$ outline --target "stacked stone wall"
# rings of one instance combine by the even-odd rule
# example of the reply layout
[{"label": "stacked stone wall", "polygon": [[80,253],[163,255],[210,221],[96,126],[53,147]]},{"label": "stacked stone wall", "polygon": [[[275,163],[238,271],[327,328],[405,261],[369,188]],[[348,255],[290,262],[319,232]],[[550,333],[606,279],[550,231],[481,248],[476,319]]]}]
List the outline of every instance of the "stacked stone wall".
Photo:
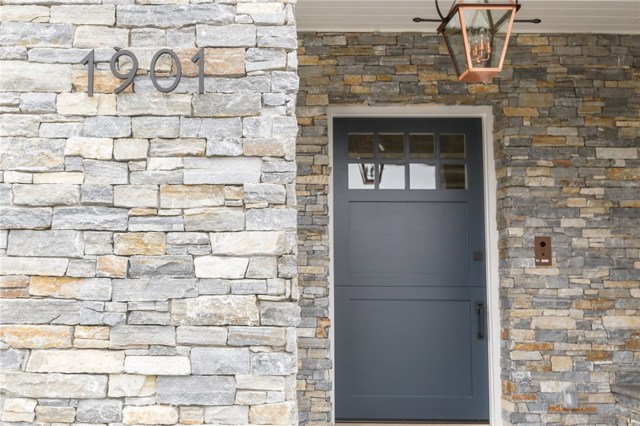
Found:
[{"label": "stacked stone wall", "polygon": [[[327,110],[328,105],[490,105],[494,112],[494,146],[497,180],[498,220],[500,264],[502,414],[507,425],[615,425],[615,397],[609,385],[621,381],[637,383],[640,379],[640,118],[640,37],[624,35],[518,35],[512,39],[502,75],[489,84],[468,84],[457,81],[443,42],[435,35],[399,33],[300,33],[299,56],[300,87],[297,114],[301,132],[297,146],[300,274],[302,321],[299,331],[300,370],[298,374],[300,422],[315,426],[328,425],[331,420],[333,382],[331,368],[329,262],[329,197],[330,167]],[[535,267],[533,246],[534,236],[552,236],[554,258],[552,267]],[[573,386],[578,390],[579,407],[566,409],[562,391]]]},{"label": "stacked stone wall", "polygon": [[[298,85],[293,0],[254,1],[110,0],[1,0],[0,5],[0,272],[0,347],[2,424],[296,424],[296,327],[299,322],[296,275],[295,98]],[[134,83],[115,95],[116,88],[124,82],[109,70],[113,55],[126,48],[139,60]],[[154,54],[164,48],[174,51],[182,66],[182,80],[175,90],[165,93],[154,86],[149,74],[155,69],[159,88],[172,86],[178,67],[166,53],[151,67]],[[89,96],[89,65],[81,62],[94,50],[93,96]],[[133,64],[123,56],[119,72],[126,75]],[[200,63],[190,61],[202,48]]]}]

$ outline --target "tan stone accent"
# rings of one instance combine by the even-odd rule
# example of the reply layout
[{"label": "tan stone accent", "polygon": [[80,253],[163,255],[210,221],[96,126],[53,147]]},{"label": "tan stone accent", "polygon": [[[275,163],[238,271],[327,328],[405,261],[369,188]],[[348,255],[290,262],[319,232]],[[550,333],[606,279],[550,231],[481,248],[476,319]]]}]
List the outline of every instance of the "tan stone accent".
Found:
[{"label": "tan stone accent", "polygon": [[165,425],[176,424],[179,418],[178,413],[178,408],[164,405],[153,405],[151,406],[126,406],[123,411],[123,422],[126,424]]},{"label": "tan stone accent", "polygon": [[0,325],[0,340],[8,344],[14,348],[39,349],[60,348],[69,348],[72,344],[72,336],[73,328],[66,326],[34,325]]},{"label": "tan stone accent", "polygon": [[[115,89],[122,84],[122,80],[117,78],[108,70],[95,70],[94,77],[94,93],[100,93],[113,94]],[[80,92],[87,93],[88,84],[86,68],[73,69],[73,88],[75,92]],[[133,85],[129,85],[122,93],[133,93]]]},{"label": "tan stone accent", "polygon": [[164,233],[156,232],[151,232],[147,233],[118,233],[114,234],[114,254],[119,255],[127,256],[130,255],[161,255],[165,254],[166,246]]},{"label": "tan stone accent", "polygon": [[126,278],[127,274],[127,265],[130,261],[126,257],[112,256],[98,256],[97,265],[97,273],[99,277]]},{"label": "tan stone accent", "polygon": [[[204,53],[205,57],[205,76],[241,76],[245,74],[245,49],[237,48],[206,48]],[[199,52],[200,48],[190,48],[188,49],[179,49],[175,50],[182,67],[182,72],[184,77],[197,77],[199,72],[199,65],[190,60]],[[176,73],[176,67],[174,63],[172,66],[172,73]]]}]

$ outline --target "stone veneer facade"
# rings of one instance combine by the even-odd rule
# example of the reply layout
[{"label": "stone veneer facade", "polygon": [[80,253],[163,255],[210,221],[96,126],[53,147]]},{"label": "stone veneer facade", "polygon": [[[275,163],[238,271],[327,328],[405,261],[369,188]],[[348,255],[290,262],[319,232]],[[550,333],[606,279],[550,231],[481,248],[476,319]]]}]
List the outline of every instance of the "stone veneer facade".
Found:
[{"label": "stone veneer facade", "polygon": [[[493,107],[500,265],[502,416],[506,425],[614,425],[618,416],[621,426],[633,412],[621,405],[619,415],[610,384],[640,382],[640,36],[610,35],[519,35],[511,40],[504,72],[490,84],[468,84],[457,81],[443,43],[436,35],[397,33],[299,33],[299,65],[300,85],[297,113],[301,134],[297,143],[299,231],[299,268],[301,291],[302,324],[299,330],[299,406],[301,423],[311,426],[330,425],[332,377],[329,267],[330,263],[329,205],[330,166],[327,107],[331,105],[487,105]],[[553,237],[554,265],[550,268],[535,268],[533,257],[533,238],[539,234]],[[561,391],[573,383],[577,388],[580,403],[578,409],[564,409]]]},{"label": "stone veneer facade", "polygon": [[[222,424],[297,425],[296,380],[296,327],[299,322],[296,274],[295,119],[297,42],[292,0],[192,2],[177,0],[3,0],[0,4],[0,169],[0,268],[0,339],[2,424]],[[184,77],[177,89],[164,95],[153,86],[148,75],[152,56],[163,47],[173,49],[181,59]],[[138,57],[140,69],[132,87],[115,96],[113,89],[122,82],[109,72],[109,61],[117,49],[128,49]],[[80,61],[95,48],[95,96],[87,96],[87,67]],[[198,69],[189,59],[205,47],[204,94],[198,94]],[[166,55],[156,65],[161,74],[172,69]],[[160,80],[165,88],[173,80]]]}]

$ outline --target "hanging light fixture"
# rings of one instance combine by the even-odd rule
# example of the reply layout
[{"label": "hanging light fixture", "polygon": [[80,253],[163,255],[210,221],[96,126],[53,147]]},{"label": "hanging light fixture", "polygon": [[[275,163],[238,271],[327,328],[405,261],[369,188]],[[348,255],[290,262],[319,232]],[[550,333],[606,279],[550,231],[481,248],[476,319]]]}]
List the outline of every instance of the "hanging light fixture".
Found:
[{"label": "hanging light fixture", "polygon": [[521,6],[517,0],[504,0],[500,3],[493,3],[488,0],[457,0],[445,18],[441,12],[437,0],[435,0],[436,8],[441,19],[435,19],[413,18],[414,22],[440,22],[437,32],[443,36],[454,65],[459,80],[469,82],[488,82],[501,72],[512,28],[514,22],[541,23],[540,19],[526,20],[515,20],[515,15]]}]

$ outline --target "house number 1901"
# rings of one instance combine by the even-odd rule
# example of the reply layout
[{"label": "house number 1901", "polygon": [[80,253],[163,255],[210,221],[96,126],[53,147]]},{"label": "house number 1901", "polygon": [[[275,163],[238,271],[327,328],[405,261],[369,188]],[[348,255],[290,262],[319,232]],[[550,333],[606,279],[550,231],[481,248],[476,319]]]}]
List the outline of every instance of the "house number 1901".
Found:
[{"label": "house number 1901", "polygon": [[[182,68],[178,56],[173,50],[165,48],[156,52],[153,57],[150,66],[150,78],[153,84],[158,91],[165,93],[173,91],[178,85],[182,76]],[[138,70],[138,60],[133,52],[126,50],[120,50],[111,57],[110,64],[111,73],[116,77],[125,81],[114,90],[115,94],[119,94],[124,90],[133,82]],[[156,66],[159,59],[162,55],[169,55],[173,60],[176,66],[176,74],[171,85],[164,87],[157,81],[156,72]],[[81,63],[88,66],[88,88],[87,90],[89,98],[93,96],[94,77],[95,65],[95,53],[92,49],[83,59]],[[191,58],[192,62],[198,65],[198,73],[199,93],[204,93],[204,69],[205,63],[204,48],[201,48],[196,55]],[[125,73],[120,72],[118,65],[118,59],[123,56],[128,57],[132,63],[131,69]]]}]

